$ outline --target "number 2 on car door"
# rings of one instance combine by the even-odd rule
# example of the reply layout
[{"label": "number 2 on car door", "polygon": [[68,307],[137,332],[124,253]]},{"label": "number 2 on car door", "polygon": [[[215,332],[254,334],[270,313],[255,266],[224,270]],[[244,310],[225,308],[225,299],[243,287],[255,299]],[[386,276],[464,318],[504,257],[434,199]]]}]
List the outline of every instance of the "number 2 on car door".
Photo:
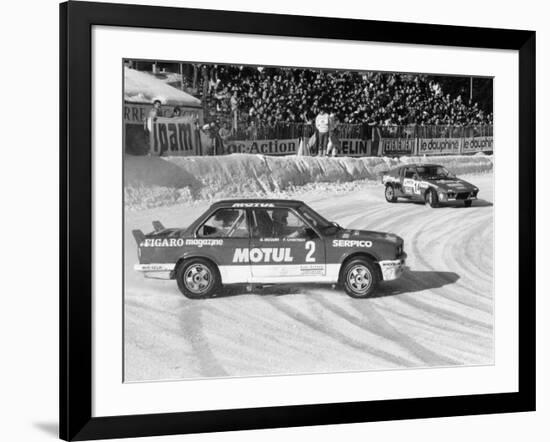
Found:
[{"label": "number 2 on car door", "polygon": [[308,241],[305,243],[305,247],[308,252],[306,255],[305,261],[308,262],[316,262],[316,260],[314,256],[315,252],[316,245],[314,241]]}]

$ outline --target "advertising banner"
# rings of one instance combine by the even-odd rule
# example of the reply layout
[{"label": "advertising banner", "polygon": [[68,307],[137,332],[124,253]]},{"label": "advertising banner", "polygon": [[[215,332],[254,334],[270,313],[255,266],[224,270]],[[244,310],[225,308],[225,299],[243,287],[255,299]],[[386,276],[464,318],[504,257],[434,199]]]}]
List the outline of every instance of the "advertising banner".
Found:
[{"label": "advertising banner", "polygon": [[417,139],[415,138],[383,138],[379,140],[378,156],[396,156],[411,155],[415,154],[416,149]]},{"label": "advertising banner", "polygon": [[[226,141],[224,144],[224,153],[228,154],[237,153],[245,153],[271,155],[296,155],[298,151],[300,143],[300,139],[294,139],[272,140],[240,140]],[[369,155],[370,145],[370,141],[359,139],[339,139],[336,149],[336,156],[343,156],[360,157]]]},{"label": "advertising banner", "polygon": [[339,138],[339,145],[337,149],[337,156],[363,157],[370,155],[370,147],[371,141],[369,140],[357,139]]},{"label": "advertising banner", "polygon": [[268,155],[296,155],[299,145],[299,139],[285,139],[283,140],[246,140],[238,141],[240,140],[224,141],[224,153],[228,154],[237,153],[263,154]]},{"label": "advertising banner", "polygon": [[486,137],[464,138],[463,142],[462,153],[490,152],[494,151],[493,142],[493,136],[488,136]]},{"label": "advertising banner", "polygon": [[150,150],[153,155],[159,155],[164,154],[178,156],[188,156],[201,155],[202,153],[200,137],[199,133],[196,129],[194,123],[193,118],[189,117],[179,118],[159,118],[158,117],[153,124],[149,138],[150,142]]},{"label": "advertising banner", "polygon": [[462,138],[423,138],[418,140],[418,155],[434,155],[457,154],[461,153],[462,142]]},{"label": "advertising banner", "polygon": [[[123,116],[125,124],[143,124],[146,119],[153,104],[141,103],[134,103],[124,102],[124,114]],[[182,106],[179,106],[181,111],[181,116],[194,118],[198,117],[200,122],[202,123],[202,109]],[[158,116],[167,118],[172,117],[174,106],[162,105]]]}]

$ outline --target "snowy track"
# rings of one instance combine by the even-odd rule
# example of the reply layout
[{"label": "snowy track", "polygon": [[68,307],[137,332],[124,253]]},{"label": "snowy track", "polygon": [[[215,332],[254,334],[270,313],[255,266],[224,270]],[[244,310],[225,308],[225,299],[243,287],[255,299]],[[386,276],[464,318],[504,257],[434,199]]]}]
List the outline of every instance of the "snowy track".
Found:
[{"label": "snowy track", "polygon": [[298,196],[320,213],[346,227],[394,232],[404,238],[408,269],[400,280],[383,284],[374,298],[363,300],[350,298],[343,291],[317,285],[276,286],[249,293],[240,288],[231,288],[215,299],[192,301],[180,294],[174,281],[147,280],[132,270],[137,260],[135,243],[131,235],[131,228],[151,229],[151,221],[158,219],[168,226],[186,226],[205,210],[208,204],[184,205],[127,213],[125,264],[125,353],[126,381],[345,371],[398,368],[490,364],[493,360],[493,202],[492,173],[466,178],[480,188],[480,198],[471,208],[445,207],[434,209],[410,202],[385,203],[381,184],[366,183],[348,193],[311,192]]}]

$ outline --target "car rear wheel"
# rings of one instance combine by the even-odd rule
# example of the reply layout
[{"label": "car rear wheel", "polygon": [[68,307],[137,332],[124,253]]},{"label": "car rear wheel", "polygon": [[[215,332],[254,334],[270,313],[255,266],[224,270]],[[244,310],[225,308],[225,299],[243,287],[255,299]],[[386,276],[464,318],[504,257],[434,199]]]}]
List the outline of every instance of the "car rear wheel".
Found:
[{"label": "car rear wheel", "polygon": [[354,298],[367,298],[373,294],[377,288],[380,281],[380,275],[375,263],[367,258],[357,258],[349,261],[345,266],[342,273],[342,282],[345,290],[348,295]]},{"label": "car rear wheel", "polygon": [[394,203],[397,201],[397,197],[393,185],[389,184],[387,184],[385,190],[385,197],[387,202]]},{"label": "car rear wheel", "polygon": [[199,258],[192,258],[183,262],[178,268],[176,275],[176,280],[180,291],[188,298],[193,299],[210,298],[221,286],[221,278],[218,270],[216,266],[207,260]]},{"label": "car rear wheel", "polygon": [[431,207],[434,208],[438,207],[439,203],[439,201],[436,192],[432,189],[430,189],[426,192],[425,197],[425,203]]},{"label": "car rear wheel", "polygon": [[467,207],[471,207],[472,205],[472,200],[465,200],[464,202],[464,206]]}]

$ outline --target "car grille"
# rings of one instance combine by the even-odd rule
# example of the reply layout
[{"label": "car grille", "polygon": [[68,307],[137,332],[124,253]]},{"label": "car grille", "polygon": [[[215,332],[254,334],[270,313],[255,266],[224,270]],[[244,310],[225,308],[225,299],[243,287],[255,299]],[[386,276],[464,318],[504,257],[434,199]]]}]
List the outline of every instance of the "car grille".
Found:
[{"label": "car grille", "polygon": [[463,200],[467,199],[470,194],[470,192],[459,192],[461,193],[457,193],[456,198],[458,200]]}]

